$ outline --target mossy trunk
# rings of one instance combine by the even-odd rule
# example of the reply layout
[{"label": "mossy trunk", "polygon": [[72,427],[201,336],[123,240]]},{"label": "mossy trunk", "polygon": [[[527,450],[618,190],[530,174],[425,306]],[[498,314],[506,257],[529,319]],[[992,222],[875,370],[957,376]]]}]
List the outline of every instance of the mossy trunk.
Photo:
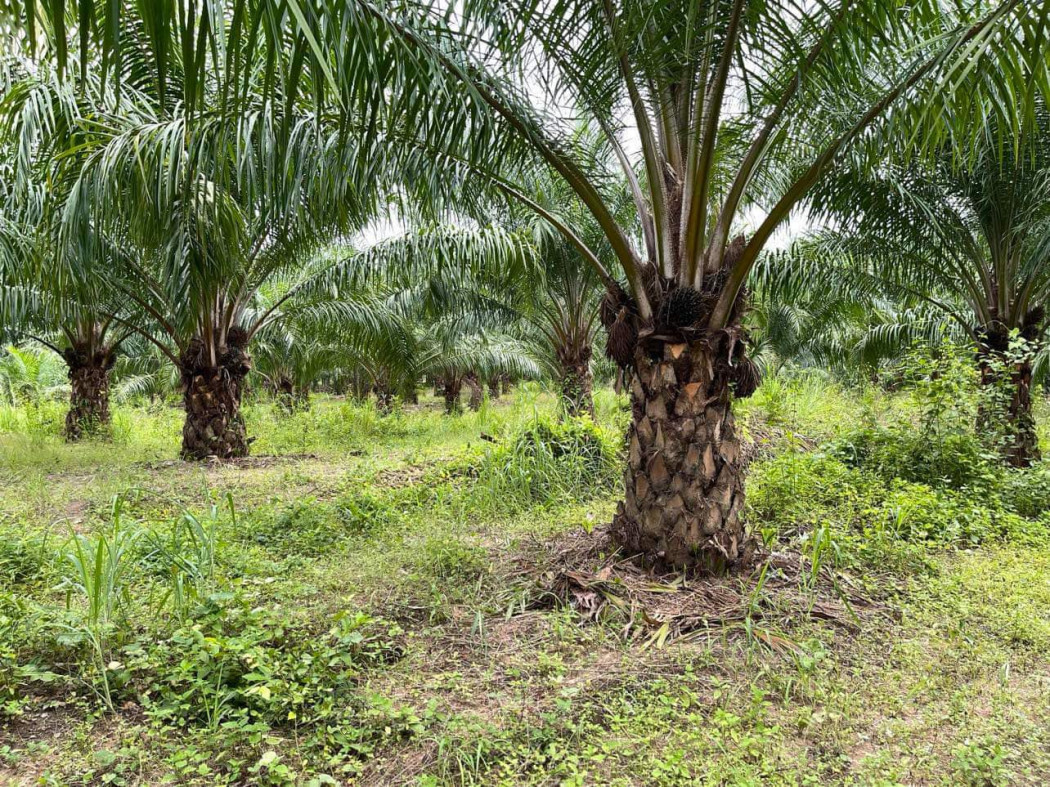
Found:
[{"label": "mossy trunk", "polygon": [[625,473],[625,500],[619,505],[613,526],[614,535],[628,554],[640,554],[658,568],[698,568],[718,574],[746,559],[751,548],[742,517],[745,502],[743,457],[731,406],[732,371],[707,342],[689,343],[639,345],[635,350],[631,383],[632,421],[628,436],[628,466]]},{"label": "mossy trunk", "polygon": [[460,400],[460,396],[462,388],[462,380],[457,378],[447,378],[443,380],[442,394],[444,399],[445,413],[451,415],[461,412]]},{"label": "mossy trunk", "polygon": [[241,409],[241,401],[245,378],[250,370],[250,359],[243,349],[236,347],[223,348],[217,365],[205,364],[200,346],[192,347],[182,358],[182,371],[185,411],[185,419],[181,454],[183,458],[197,460],[213,457],[224,459],[248,456],[249,442]]},{"label": "mossy trunk", "polygon": [[464,382],[469,390],[468,406],[470,410],[475,412],[481,409],[484,397],[484,392],[480,380],[476,374],[469,374],[464,378]]},{"label": "mossy trunk", "polygon": [[978,413],[978,432],[985,437],[994,435],[1000,455],[1005,463],[1013,467],[1023,468],[1041,460],[1036,423],[1032,406],[1033,367],[1031,359],[1009,358],[986,349],[978,355],[982,387],[987,391]]},{"label": "mossy trunk", "polygon": [[586,414],[594,416],[594,380],[591,375],[591,347],[585,347],[578,350],[558,350],[558,362],[561,367],[560,378],[558,382],[561,392],[562,406],[569,417],[574,418]]},{"label": "mossy trunk", "polygon": [[71,386],[70,407],[65,420],[65,436],[68,441],[75,442],[87,436],[104,432],[110,426],[109,395],[109,377],[115,358],[108,348],[93,353],[83,348],[72,348],[63,354],[68,367],[68,374]]}]

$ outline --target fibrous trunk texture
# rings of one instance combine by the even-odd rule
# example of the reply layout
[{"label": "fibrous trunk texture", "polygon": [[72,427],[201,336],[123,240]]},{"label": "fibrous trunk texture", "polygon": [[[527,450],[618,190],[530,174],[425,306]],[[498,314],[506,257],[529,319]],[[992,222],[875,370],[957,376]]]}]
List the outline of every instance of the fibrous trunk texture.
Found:
[{"label": "fibrous trunk texture", "polygon": [[657,569],[696,569],[719,574],[746,563],[753,549],[742,518],[744,506],[744,461],[732,411],[732,399],[750,396],[760,383],[758,369],[746,354],[747,337],[739,322],[747,301],[746,291],[741,292],[724,325],[711,327],[710,322],[736,254],[744,247],[742,237],[730,244],[724,269],[705,275],[701,290],[658,275],[654,266],[648,265],[643,278],[654,315],[643,321],[633,298],[621,289],[608,291],[599,314],[608,332],[607,355],[631,373],[628,377],[632,404],[632,420],[628,435],[628,464],[625,474],[625,496],[613,521],[613,535],[628,555],[638,555]]},{"label": "fibrous trunk texture", "polygon": [[484,392],[479,377],[475,374],[469,374],[464,378],[464,382],[469,389],[470,393],[468,401],[468,406],[471,411],[479,411],[483,402]]},{"label": "fibrous trunk texture", "polygon": [[710,349],[702,343],[666,345],[655,352],[639,346],[636,353],[631,391],[633,417],[628,436],[628,467],[625,474],[625,498],[614,519],[614,534],[629,554],[643,554],[655,565],[674,568],[699,567],[719,574],[740,561],[747,553],[748,541],[743,522],[744,484],[741,449],[731,408],[730,377],[714,363]]},{"label": "fibrous trunk texture", "polygon": [[[1007,358],[985,348],[978,356],[982,386],[991,393],[982,404],[978,417],[978,432],[996,434],[999,440],[999,451],[1004,461],[1011,466],[1020,468],[1027,467],[1041,460],[1036,423],[1032,408],[1033,367],[1031,359]],[[996,412],[992,411],[991,403],[997,404]]]},{"label": "fibrous trunk texture", "polygon": [[462,386],[462,380],[458,378],[447,378],[443,380],[443,394],[446,414],[454,414],[462,411],[459,403]]},{"label": "fibrous trunk texture", "polygon": [[593,380],[590,368],[591,346],[580,348],[559,348],[557,352],[560,368],[560,386],[563,405],[568,416],[577,417],[585,414],[594,415],[593,396]]},{"label": "fibrous trunk texture", "polygon": [[245,424],[240,410],[244,381],[250,369],[250,359],[242,346],[233,343],[221,349],[216,365],[209,364],[202,342],[194,341],[183,355],[181,361],[182,380],[186,413],[181,454],[184,459],[201,459],[212,457],[224,459],[248,456],[249,446]]},{"label": "fibrous trunk texture", "polygon": [[109,375],[116,359],[108,347],[95,352],[83,347],[74,347],[65,351],[64,358],[67,364],[71,389],[70,406],[65,423],[65,434],[67,441],[76,441],[85,436],[103,431],[110,425],[109,398]]}]

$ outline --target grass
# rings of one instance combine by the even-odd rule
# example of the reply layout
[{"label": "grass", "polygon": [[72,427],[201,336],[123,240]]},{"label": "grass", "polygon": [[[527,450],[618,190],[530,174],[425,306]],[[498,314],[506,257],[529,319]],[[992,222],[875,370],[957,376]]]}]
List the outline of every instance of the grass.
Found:
[{"label": "grass", "polygon": [[[744,430],[764,444],[750,473],[751,526],[774,548],[799,552],[878,602],[849,627],[806,615],[772,616],[658,646],[625,639],[622,619],[593,622],[545,596],[543,578],[530,569],[542,545],[610,521],[618,495],[624,402],[600,391],[596,424],[557,428],[549,395],[530,385],[474,414],[446,418],[432,399],[383,419],[371,407],[318,397],[310,411],[288,417],[262,402],[247,409],[254,459],[237,465],[178,463],[179,412],[169,408],[118,408],[114,441],[68,446],[60,440],[61,408],[50,403],[0,412],[0,782],[18,784],[508,784],[1039,784],[1050,780],[1050,555],[1043,475],[973,473],[962,487],[934,478],[897,478],[882,441],[861,430],[915,419],[907,397],[843,390],[823,380],[773,380],[740,409]],[[753,603],[775,612],[777,600],[759,585]]]}]

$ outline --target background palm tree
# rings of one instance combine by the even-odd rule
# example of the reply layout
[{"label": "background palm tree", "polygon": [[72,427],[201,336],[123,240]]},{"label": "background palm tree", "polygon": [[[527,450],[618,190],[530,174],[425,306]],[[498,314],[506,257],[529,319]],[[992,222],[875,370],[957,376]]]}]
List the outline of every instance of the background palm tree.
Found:
[{"label": "background palm tree", "polygon": [[459,396],[465,384],[471,392],[469,403],[473,410],[481,406],[483,380],[510,375],[518,378],[539,376],[538,364],[530,357],[520,324],[522,315],[516,308],[522,272],[532,264],[534,250],[524,237],[497,227],[480,227],[451,223],[413,228],[349,254],[321,284],[344,293],[381,300],[389,318],[399,321],[384,332],[347,340],[371,377],[381,410],[389,409],[394,394],[411,395],[421,379],[440,380],[448,413],[459,411]]},{"label": "background palm tree", "polygon": [[[6,116],[3,137],[13,141],[0,146],[4,184],[0,189],[0,275],[0,318],[8,334],[20,342],[29,339],[54,352],[66,363],[70,385],[70,406],[65,423],[66,438],[72,441],[97,431],[105,431],[110,423],[109,398],[109,377],[120,346],[131,333],[120,325],[129,310],[119,305],[101,278],[83,275],[86,270],[110,266],[114,251],[102,241],[76,245],[63,242],[59,224],[45,209],[49,191],[46,179],[39,178],[38,161],[51,153],[25,115],[42,109],[34,95],[19,95],[18,88],[8,91],[3,100]],[[76,143],[74,130],[60,121],[54,125],[54,137],[64,143]],[[64,106],[76,99],[67,91],[61,91]],[[83,259],[83,252],[98,256],[98,260]]]},{"label": "background palm tree", "polygon": [[[48,211],[59,224],[60,247],[76,257],[78,279],[99,283],[135,308],[137,320],[120,320],[159,348],[181,371],[186,411],[182,453],[187,458],[242,456],[249,450],[239,403],[250,365],[249,344],[261,328],[284,317],[316,272],[308,266],[311,253],[333,233],[348,231],[366,221],[372,206],[347,180],[331,173],[346,171],[354,150],[315,115],[257,94],[235,119],[213,109],[224,100],[218,82],[197,87],[195,106],[167,101],[161,90],[137,91],[126,85],[119,97],[110,96],[100,80],[80,84],[75,102],[67,99],[68,86],[46,75],[27,77],[14,86],[5,102],[27,147],[35,142],[42,153],[35,165],[56,185]],[[285,294],[265,309],[257,308],[256,297],[266,283],[278,277],[287,283]],[[309,308],[333,312],[353,306],[313,294]],[[259,92],[266,86],[264,75],[257,75]]]},{"label": "background palm tree", "polygon": [[[812,200],[815,208],[835,227],[811,238],[774,263],[765,280],[784,296],[797,297],[816,288],[873,308],[888,298],[900,305],[901,319],[895,320],[900,336],[922,330],[957,334],[977,345],[976,360],[985,386],[1008,388],[999,412],[982,411],[981,428],[996,431],[995,423],[1007,425],[1000,449],[1007,463],[1025,467],[1040,456],[1031,403],[1034,366],[1045,344],[1047,302],[1050,297],[1050,117],[1040,109],[1036,124],[1019,133],[1000,133],[994,125],[988,128],[971,156],[959,161],[951,150],[943,150],[931,163],[866,171],[846,169],[826,181]],[[868,338],[873,342],[895,338],[887,326]]]}]

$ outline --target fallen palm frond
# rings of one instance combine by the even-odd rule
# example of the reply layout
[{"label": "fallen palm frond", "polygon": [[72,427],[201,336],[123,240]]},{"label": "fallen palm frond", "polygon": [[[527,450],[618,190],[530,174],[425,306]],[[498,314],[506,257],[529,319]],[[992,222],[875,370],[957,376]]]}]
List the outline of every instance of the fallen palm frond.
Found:
[{"label": "fallen palm frond", "polygon": [[859,631],[862,617],[884,613],[883,606],[860,593],[845,576],[836,574],[824,566],[815,571],[807,558],[794,552],[756,553],[747,568],[725,577],[654,574],[616,550],[605,530],[589,534],[577,533],[566,537],[521,560],[533,564],[522,568],[535,576],[541,589],[536,602],[563,604],[575,609],[586,619],[621,624],[624,639],[659,649],[671,641],[703,638],[712,633],[737,630],[779,652],[795,650],[794,642],[773,630],[785,628],[792,620],[819,619],[850,632]]}]

